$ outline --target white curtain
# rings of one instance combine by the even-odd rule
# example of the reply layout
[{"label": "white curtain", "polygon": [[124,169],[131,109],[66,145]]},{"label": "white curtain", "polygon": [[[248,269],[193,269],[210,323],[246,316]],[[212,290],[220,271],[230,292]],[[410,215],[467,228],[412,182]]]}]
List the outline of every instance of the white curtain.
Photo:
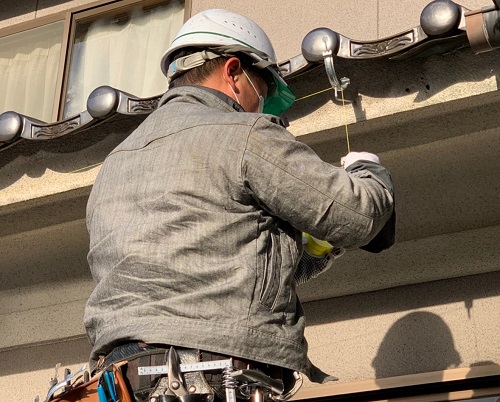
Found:
[{"label": "white curtain", "polygon": [[63,35],[64,22],[60,21],[48,25],[0,38],[0,113],[11,110],[48,122],[52,122],[52,116],[55,99],[57,75],[61,51],[61,43]]},{"label": "white curtain", "polygon": [[166,5],[160,6],[145,13],[139,7],[131,11],[131,17],[124,25],[105,19],[92,22],[84,39],[74,44],[70,67],[64,117],[73,116],[86,109],[86,102],[89,95],[96,87],[103,85],[108,85],[139,97],[147,97],[161,94],[167,89],[166,80],[161,71],[160,64],[161,57],[182,25],[184,13],[184,7],[179,1],[172,1]]}]

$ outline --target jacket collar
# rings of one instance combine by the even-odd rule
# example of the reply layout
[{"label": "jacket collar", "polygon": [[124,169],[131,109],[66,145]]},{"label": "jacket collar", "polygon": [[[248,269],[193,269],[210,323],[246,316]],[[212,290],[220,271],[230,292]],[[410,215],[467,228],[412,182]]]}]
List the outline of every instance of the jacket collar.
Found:
[{"label": "jacket collar", "polygon": [[241,106],[231,98],[225,94],[217,90],[199,85],[184,85],[175,87],[167,91],[162,97],[159,102],[158,107],[159,108],[167,103],[180,100],[181,97],[185,99],[189,98],[195,101],[200,102],[208,106],[230,111],[231,110],[239,112],[245,112]]}]

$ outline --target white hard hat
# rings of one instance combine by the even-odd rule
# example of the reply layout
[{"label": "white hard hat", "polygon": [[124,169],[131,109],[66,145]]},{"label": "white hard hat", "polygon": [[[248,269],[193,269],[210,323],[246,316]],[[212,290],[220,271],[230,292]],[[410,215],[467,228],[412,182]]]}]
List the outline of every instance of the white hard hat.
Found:
[{"label": "white hard hat", "polygon": [[[162,71],[170,80],[181,73],[198,66],[211,59],[225,55],[233,55],[237,53],[244,53],[256,62],[252,65],[258,69],[266,69],[271,73],[276,85],[274,92],[269,94],[267,99],[268,107],[264,106],[264,113],[278,114],[289,108],[295,99],[295,97],[281,76],[277,64],[275,52],[269,38],[259,25],[245,16],[222,9],[212,9],[203,11],[193,16],[183,25],[168,49],[164,54],[161,61]],[[172,58],[177,51],[186,48],[193,48],[206,49],[210,51],[202,51],[182,60],[173,61]]]},{"label": "white hard hat", "polygon": [[[253,21],[246,17],[226,10],[218,9],[212,9],[203,11],[193,16],[183,25],[168,49],[163,55],[161,64],[163,73],[167,76],[168,68],[172,61],[171,57],[175,51],[183,48],[192,47],[205,48],[236,45],[248,48],[250,57],[252,49],[264,54],[270,62],[276,64],[276,57],[275,52],[269,39],[265,32]],[[255,54],[255,59],[259,61],[262,57]]]}]

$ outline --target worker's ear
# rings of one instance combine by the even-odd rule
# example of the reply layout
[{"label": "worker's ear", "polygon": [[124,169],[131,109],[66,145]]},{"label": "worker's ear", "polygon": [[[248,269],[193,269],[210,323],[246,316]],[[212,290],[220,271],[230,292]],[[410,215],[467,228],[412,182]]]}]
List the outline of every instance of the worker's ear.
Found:
[{"label": "worker's ear", "polygon": [[238,93],[239,91],[236,85],[241,77],[243,72],[240,60],[236,57],[232,57],[227,60],[223,67],[223,78],[226,83],[232,88],[234,92]]}]

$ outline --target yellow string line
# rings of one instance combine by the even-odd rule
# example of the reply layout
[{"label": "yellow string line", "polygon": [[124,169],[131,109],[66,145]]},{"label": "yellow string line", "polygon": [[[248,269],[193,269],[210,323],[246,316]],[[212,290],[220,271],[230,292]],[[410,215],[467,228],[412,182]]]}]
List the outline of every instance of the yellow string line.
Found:
[{"label": "yellow string line", "polygon": [[[345,101],[344,96],[343,89],[340,89],[340,90],[342,97],[342,104],[344,123],[346,135],[347,146],[348,154],[350,151],[350,142],[349,137],[347,120],[346,113]],[[333,89],[333,87],[329,87],[329,88],[324,89],[314,93],[307,95],[304,96],[295,100],[295,102],[320,94]]]},{"label": "yellow string line", "polygon": [[96,167],[103,164],[103,162],[101,162],[91,165],[78,169],[75,170],[68,173],[78,173],[78,172],[86,170],[91,168]]},{"label": "yellow string line", "polygon": [[295,102],[320,94],[333,89],[334,88],[331,87],[324,89],[314,93],[307,95],[304,96],[300,98],[296,99],[295,98]]},{"label": "yellow string line", "polygon": [[350,153],[350,145],[348,129],[346,113],[346,109],[345,104],[343,89],[341,89],[342,101],[342,106],[343,111],[344,123],[346,135],[347,149],[348,153]]}]

